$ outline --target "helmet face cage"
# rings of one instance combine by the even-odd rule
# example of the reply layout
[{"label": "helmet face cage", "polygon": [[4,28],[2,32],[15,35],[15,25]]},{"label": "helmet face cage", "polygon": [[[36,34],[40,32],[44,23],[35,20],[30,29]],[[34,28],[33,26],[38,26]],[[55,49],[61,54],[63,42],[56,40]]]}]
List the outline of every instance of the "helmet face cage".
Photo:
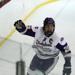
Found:
[{"label": "helmet face cage", "polygon": [[53,18],[49,18],[47,17],[44,21],[44,26],[49,24],[53,24],[54,28],[55,26],[55,20],[54,22]]},{"label": "helmet face cage", "polygon": [[43,33],[48,37],[50,36],[54,33],[55,27],[55,20],[54,22],[53,18],[49,18],[47,17],[44,21],[43,32],[45,30],[45,26],[49,25],[53,25],[54,29],[53,32],[44,33],[46,32]]}]

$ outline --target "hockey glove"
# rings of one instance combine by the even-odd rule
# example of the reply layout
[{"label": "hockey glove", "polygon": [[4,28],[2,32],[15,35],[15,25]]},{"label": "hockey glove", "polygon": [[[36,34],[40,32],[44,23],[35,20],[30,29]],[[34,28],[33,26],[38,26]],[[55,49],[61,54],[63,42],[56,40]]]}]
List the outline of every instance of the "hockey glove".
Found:
[{"label": "hockey glove", "polygon": [[23,20],[17,20],[14,24],[15,28],[20,32],[25,30],[26,28],[25,24],[21,21]]},{"label": "hockey glove", "polygon": [[65,62],[63,69],[63,75],[70,75],[71,73],[71,63],[72,62],[69,61]]}]

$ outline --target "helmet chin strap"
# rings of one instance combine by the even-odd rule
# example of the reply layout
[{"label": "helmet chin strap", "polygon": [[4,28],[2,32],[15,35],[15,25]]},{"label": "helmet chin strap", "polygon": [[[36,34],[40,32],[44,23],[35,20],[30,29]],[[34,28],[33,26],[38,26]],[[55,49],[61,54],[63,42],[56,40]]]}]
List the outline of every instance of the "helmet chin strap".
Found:
[{"label": "helmet chin strap", "polygon": [[53,33],[54,32],[44,32],[45,36],[50,37]]},{"label": "helmet chin strap", "polygon": [[43,29],[45,36],[49,37],[54,33],[55,29],[55,27],[52,32],[45,32],[44,29],[43,27]]}]

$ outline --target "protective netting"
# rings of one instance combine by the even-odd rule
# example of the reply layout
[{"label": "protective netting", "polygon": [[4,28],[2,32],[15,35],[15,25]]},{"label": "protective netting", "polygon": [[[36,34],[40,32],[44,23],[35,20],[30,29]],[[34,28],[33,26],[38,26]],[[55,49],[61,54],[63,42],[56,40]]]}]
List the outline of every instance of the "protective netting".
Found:
[{"label": "protective netting", "polygon": [[[34,55],[35,54],[33,48],[32,50],[32,46],[28,44],[24,43],[20,43],[12,40],[8,40],[1,48],[0,46],[0,75],[16,75],[16,62],[20,60],[20,59],[24,59],[23,60],[25,63],[25,73],[26,73],[32,58]],[[57,64],[54,69],[53,69],[49,75],[62,75],[63,66],[64,62],[63,56],[60,54],[59,56],[59,60]],[[75,57],[73,54],[72,57],[72,61],[71,59],[72,65],[72,71],[71,75],[75,75],[74,68],[75,70]],[[0,37],[0,42],[3,38]]]}]

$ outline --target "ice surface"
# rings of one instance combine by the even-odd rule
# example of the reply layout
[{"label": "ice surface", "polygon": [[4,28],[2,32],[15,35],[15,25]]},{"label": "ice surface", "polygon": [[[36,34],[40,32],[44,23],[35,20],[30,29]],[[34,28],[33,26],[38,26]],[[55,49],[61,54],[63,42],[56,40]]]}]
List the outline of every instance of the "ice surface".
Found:
[{"label": "ice surface", "polygon": [[[22,57],[26,64],[25,68],[25,72],[27,72],[27,70],[31,61],[31,60],[33,57],[35,53],[34,50],[33,50],[31,45],[23,43],[22,45],[21,43],[10,40],[8,40],[4,46],[0,48],[0,75],[16,75],[16,62],[20,60],[20,52],[22,52]],[[64,59],[61,53],[60,52],[59,59],[59,60],[57,64],[53,70],[52,69],[51,73],[48,74],[50,75],[62,75],[63,66],[64,62]],[[71,75],[75,75],[74,68],[75,70],[75,55],[72,55],[72,61],[71,59],[72,65],[72,71]],[[22,50],[21,48],[22,46]]]}]

